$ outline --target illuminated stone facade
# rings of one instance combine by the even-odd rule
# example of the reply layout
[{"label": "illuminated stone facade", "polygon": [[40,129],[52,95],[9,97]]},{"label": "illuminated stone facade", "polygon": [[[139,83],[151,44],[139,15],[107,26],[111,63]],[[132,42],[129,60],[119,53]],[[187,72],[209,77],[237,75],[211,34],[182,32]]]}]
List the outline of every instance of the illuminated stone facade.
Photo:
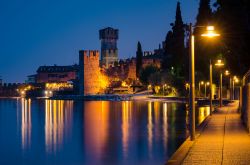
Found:
[{"label": "illuminated stone facade", "polygon": [[104,93],[103,91],[107,86],[108,82],[105,76],[101,73],[99,65],[99,51],[88,51],[82,50],[80,51],[79,52],[79,79],[80,83],[79,88],[80,95],[92,95],[100,93]]},{"label": "illuminated stone facade", "polygon": [[155,66],[158,68],[161,68],[162,59],[162,55],[157,53],[156,51],[154,52],[149,51],[145,51],[142,59],[142,67],[145,68],[145,67],[150,65]]},{"label": "illuminated stone facade", "polygon": [[135,80],[136,78],[136,59],[134,58],[132,58],[129,64],[128,73],[128,74],[127,78],[130,79]]}]

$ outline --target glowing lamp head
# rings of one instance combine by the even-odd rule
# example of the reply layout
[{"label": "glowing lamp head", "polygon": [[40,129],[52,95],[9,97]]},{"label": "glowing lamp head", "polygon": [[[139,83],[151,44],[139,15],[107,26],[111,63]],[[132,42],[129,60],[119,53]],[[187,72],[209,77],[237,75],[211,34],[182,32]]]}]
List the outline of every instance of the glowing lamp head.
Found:
[{"label": "glowing lamp head", "polygon": [[218,61],[217,59],[217,63],[215,65],[219,67],[225,66],[224,65],[224,64],[220,58]]},{"label": "glowing lamp head", "polygon": [[234,76],[233,79],[234,82],[237,83],[239,82],[239,80],[237,76]]},{"label": "glowing lamp head", "polygon": [[204,81],[201,81],[201,85],[205,84],[204,83]]},{"label": "glowing lamp head", "polygon": [[206,30],[207,28],[207,31],[214,31],[214,26],[207,26]]},{"label": "glowing lamp head", "polygon": [[227,76],[231,74],[230,73],[227,69],[225,72],[226,77]]},{"label": "glowing lamp head", "polygon": [[206,29],[207,30],[206,33],[200,35],[203,37],[213,38],[214,37],[218,37],[221,35],[217,33],[216,33],[214,29],[214,26],[207,26]]}]

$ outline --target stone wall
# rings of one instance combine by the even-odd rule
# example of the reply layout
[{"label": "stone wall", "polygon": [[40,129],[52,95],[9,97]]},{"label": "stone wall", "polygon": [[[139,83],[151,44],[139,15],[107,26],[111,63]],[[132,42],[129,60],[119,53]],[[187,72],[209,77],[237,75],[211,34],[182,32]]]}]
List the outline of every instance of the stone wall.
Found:
[{"label": "stone wall", "polygon": [[242,93],[242,118],[247,127],[248,131],[250,131],[250,83],[249,83],[245,85],[244,85]]},{"label": "stone wall", "polygon": [[248,131],[250,132],[250,69],[243,77],[243,83],[242,81],[243,85],[242,90],[240,90],[240,99],[241,97],[240,104],[240,108],[243,121],[244,122],[246,126]]},{"label": "stone wall", "polygon": [[146,58],[143,58],[142,61],[142,67],[145,68],[145,67],[150,65],[155,66],[159,68],[161,68],[161,59]]},{"label": "stone wall", "polygon": [[79,74],[79,85],[80,95],[92,95],[96,94],[101,93],[103,88],[105,88],[106,83],[103,76],[100,71],[99,62],[99,51],[95,51],[89,50],[91,51],[82,50],[80,51],[79,52],[79,65],[80,69]]}]

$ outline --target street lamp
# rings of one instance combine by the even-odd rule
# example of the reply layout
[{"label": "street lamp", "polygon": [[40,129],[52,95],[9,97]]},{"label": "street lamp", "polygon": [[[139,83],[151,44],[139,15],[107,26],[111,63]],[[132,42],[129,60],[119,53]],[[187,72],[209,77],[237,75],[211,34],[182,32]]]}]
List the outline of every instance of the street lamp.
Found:
[{"label": "street lamp", "polygon": [[232,95],[233,93],[232,97],[233,101],[235,99],[234,96],[234,87],[235,83],[238,83],[239,82],[239,78],[238,80],[237,76],[235,76],[233,77],[232,86]]},{"label": "street lamp", "polygon": [[213,93],[212,90],[212,85],[213,87],[212,83],[213,85],[212,78],[212,70],[213,66],[212,68],[212,63],[210,59],[210,65],[209,69],[210,73],[210,82],[209,80],[210,84],[210,117],[212,114],[212,105],[213,107],[212,100],[213,98],[212,93]]},{"label": "street lamp", "polygon": [[[220,101],[220,107],[222,107],[222,73],[220,70],[220,87],[219,88],[220,98],[219,103]],[[224,66],[224,64],[221,59],[217,60],[217,63],[214,65],[220,68]]]},{"label": "street lamp", "polygon": [[205,84],[204,95],[206,99],[206,87],[210,85],[209,81],[208,83],[207,81]]},{"label": "street lamp", "polygon": [[200,81],[198,85],[199,90],[198,88],[199,92],[198,90],[199,94],[199,97],[201,97],[201,85],[205,84],[204,83],[204,81]]},{"label": "street lamp", "polygon": [[165,88],[167,85],[168,84],[164,84],[163,87],[163,97],[165,94]]},{"label": "street lamp", "polygon": [[230,72],[227,70],[225,70],[225,74],[224,72],[225,76],[229,76],[229,86],[230,96],[230,100],[232,98],[231,93],[232,93],[231,90],[231,79]]},{"label": "street lamp", "polygon": [[[195,48],[194,44],[195,38],[193,32],[193,27],[191,23],[190,22],[189,29],[189,35],[190,33],[189,40],[189,45],[190,43],[189,50],[190,48],[189,53],[190,57],[189,58],[189,71],[190,91],[189,106],[190,132],[190,137],[191,141],[195,140],[195,73],[195,66],[194,68],[195,60],[194,54],[195,52]],[[208,26],[207,28],[207,32],[205,33],[200,36],[212,38],[215,37],[220,36],[220,35],[214,32],[214,27],[212,26]],[[202,26],[198,26],[196,27],[200,27]],[[202,27],[204,27],[203,25]]]}]

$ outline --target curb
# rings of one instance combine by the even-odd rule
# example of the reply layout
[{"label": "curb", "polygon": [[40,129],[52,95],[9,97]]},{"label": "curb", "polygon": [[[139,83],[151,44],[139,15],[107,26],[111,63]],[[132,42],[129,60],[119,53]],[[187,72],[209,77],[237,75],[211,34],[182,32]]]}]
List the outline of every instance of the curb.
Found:
[{"label": "curb", "polygon": [[[177,150],[170,158],[165,165],[177,165],[181,164],[187,155],[189,151],[195,142],[190,140],[190,135]],[[211,120],[212,116],[208,116],[198,127],[196,131],[197,132],[196,134],[196,138],[198,138],[201,134],[209,122]]]}]

